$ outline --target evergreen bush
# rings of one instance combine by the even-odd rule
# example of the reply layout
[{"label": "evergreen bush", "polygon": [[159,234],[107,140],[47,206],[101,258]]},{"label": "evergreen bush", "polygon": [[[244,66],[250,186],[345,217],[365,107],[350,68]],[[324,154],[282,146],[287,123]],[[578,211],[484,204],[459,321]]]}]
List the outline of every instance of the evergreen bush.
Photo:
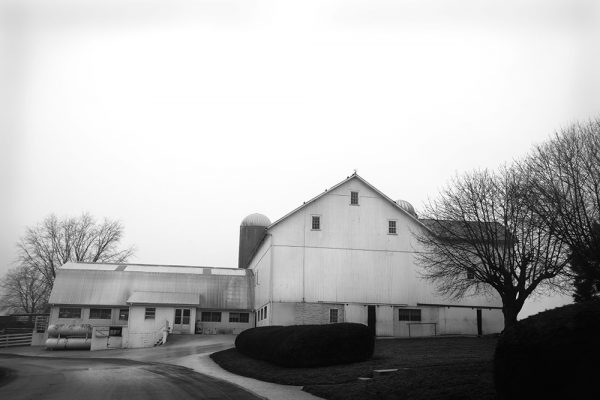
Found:
[{"label": "evergreen bush", "polygon": [[253,328],[243,331],[236,339],[235,343],[237,350],[248,356],[282,366],[289,367],[305,367],[322,366],[355,362],[367,360],[372,356],[374,348],[374,337],[368,327],[362,324],[352,323],[336,323],[338,324],[318,325],[274,326]]}]

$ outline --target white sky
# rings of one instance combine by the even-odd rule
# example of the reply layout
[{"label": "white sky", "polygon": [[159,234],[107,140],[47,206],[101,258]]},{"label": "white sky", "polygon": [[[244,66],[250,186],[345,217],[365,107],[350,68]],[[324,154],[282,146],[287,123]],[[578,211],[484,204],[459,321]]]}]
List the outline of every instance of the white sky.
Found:
[{"label": "white sky", "polygon": [[15,243],[26,228],[53,212],[62,217],[87,211],[96,216],[121,220],[126,228],[126,243],[137,245],[136,262],[236,267],[239,225],[245,215],[261,211],[273,221],[358,169],[359,174],[391,197],[409,200],[417,209],[457,172],[496,165],[522,155],[553,132],[573,122],[597,116],[600,109],[600,9],[593,0],[468,0],[240,1],[127,0],[0,0],[0,274],[6,270],[15,256]]}]

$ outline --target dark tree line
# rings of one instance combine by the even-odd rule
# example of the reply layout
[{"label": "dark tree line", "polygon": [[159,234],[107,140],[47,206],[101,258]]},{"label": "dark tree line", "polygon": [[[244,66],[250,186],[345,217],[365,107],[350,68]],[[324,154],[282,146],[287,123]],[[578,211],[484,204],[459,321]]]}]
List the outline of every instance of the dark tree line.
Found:
[{"label": "dark tree line", "polygon": [[556,290],[565,291],[572,290],[576,302],[598,297],[600,290],[600,119],[584,125],[576,124],[557,134],[547,142],[538,146],[524,159],[495,171],[478,170],[458,176],[432,201],[425,207],[423,222],[429,229],[417,236],[422,249],[419,257],[425,278],[435,283],[439,292],[449,297],[458,298],[471,294],[496,292],[502,300],[505,326],[514,325],[526,299],[534,294]]},{"label": "dark tree line", "polygon": [[31,313],[44,311],[58,268],[68,262],[109,262],[116,263],[125,262],[134,254],[134,248],[120,248],[124,229],[120,222],[107,219],[100,223],[87,213],[77,217],[72,217],[59,219],[55,215],[51,215],[35,226],[26,228],[26,232],[16,245],[18,253],[15,268],[11,269],[0,282],[3,303],[15,311]]}]

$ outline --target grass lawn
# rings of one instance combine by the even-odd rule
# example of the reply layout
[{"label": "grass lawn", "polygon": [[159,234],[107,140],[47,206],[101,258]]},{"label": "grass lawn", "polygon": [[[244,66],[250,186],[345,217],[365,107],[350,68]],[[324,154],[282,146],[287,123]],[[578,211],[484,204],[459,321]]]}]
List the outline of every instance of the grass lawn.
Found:
[{"label": "grass lawn", "polygon": [[[247,357],[232,349],[212,354],[211,358],[225,369],[237,374],[275,383],[304,386],[305,391],[327,399],[477,399],[488,400],[496,398],[493,382],[492,369],[492,360],[497,339],[492,337],[477,338],[473,337],[439,337],[433,338],[398,339],[376,339],[374,357],[366,362],[315,368],[285,368]],[[358,381],[357,377],[372,377],[373,369],[388,369],[399,368],[397,373],[363,382]]]}]

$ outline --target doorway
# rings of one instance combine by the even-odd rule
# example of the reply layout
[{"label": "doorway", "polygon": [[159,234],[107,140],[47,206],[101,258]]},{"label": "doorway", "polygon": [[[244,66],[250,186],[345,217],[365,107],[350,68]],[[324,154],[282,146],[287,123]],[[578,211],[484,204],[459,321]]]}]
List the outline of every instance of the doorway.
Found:
[{"label": "doorway", "polygon": [[368,326],[374,336],[376,335],[376,306],[374,305],[368,305]]},{"label": "doorway", "polygon": [[175,314],[173,330],[174,333],[190,333],[190,323],[191,309],[187,308],[175,308]]},{"label": "doorway", "polygon": [[477,310],[477,334],[478,336],[482,336],[482,310],[480,309]]}]

